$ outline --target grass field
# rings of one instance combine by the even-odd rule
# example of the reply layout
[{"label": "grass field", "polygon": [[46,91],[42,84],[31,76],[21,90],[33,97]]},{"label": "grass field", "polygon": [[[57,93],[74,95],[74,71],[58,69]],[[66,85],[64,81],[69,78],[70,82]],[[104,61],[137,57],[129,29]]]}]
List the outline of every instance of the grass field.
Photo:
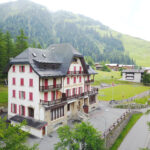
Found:
[{"label": "grass field", "polygon": [[134,84],[123,84],[121,85],[121,84],[113,87],[102,89],[99,91],[98,99],[101,100],[103,100],[108,101],[113,99],[115,100],[119,100],[126,99],[130,97],[134,96],[145,91],[150,90],[150,87],[140,85]]},{"label": "grass field", "polygon": [[8,88],[3,86],[0,86],[0,106],[6,106],[8,101]]},{"label": "grass field", "polygon": [[117,71],[113,71],[109,72],[100,71],[96,70],[97,73],[99,73],[95,75],[94,81],[93,85],[95,86],[96,85],[100,85],[101,83],[105,83],[112,84],[112,82],[116,84],[122,83],[123,84],[133,84],[130,82],[117,80],[120,79],[121,79],[121,72]]},{"label": "grass field", "polygon": [[122,131],[121,133],[113,145],[110,149],[111,150],[117,150],[120,145],[125,137],[128,133],[130,130],[138,120],[143,114],[141,113],[137,113],[139,114],[133,114],[128,123]]}]

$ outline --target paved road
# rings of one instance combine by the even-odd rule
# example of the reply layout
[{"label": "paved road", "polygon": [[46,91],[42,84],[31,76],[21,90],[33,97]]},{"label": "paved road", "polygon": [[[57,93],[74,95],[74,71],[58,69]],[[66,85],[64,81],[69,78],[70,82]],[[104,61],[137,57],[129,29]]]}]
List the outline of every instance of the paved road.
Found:
[{"label": "paved road", "polygon": [[[99,105],[99,109],[96,110],[90,113],[90,117],[89,122],[96,128],[100,131],[102,131],[102,133],[112,125],[126,110],[120,109],[109,108],[108,106],[108,102],[100,102]],[[54,148],[54,144],[58,142],[58,136],[56,132],[53,132],[51,135],[47,136],[46,136],[42,139],[35,137],[32,136],[29,138],[27,143],[31,145],[35,144],[33,143],[38,143],[39,145],[39,149],[42,150],[53,150]]]},{"label": "paved road", "polygon": [[147,122],[150,121],[150,115],[143,115],[137,122],[130,131],[125,138],[120,146],[118,150],[139,150],[139,148],[143,148],[150,147],[150,132],[148,127]]}]

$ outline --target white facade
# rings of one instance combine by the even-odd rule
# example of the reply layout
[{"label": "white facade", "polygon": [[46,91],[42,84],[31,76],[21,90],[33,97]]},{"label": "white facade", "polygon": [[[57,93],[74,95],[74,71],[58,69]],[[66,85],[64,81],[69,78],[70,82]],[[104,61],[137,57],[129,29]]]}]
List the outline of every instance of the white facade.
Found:
[{"label": "white facade", "polygon": [[123,72],[122,75],[122,80],[127,81],[140,83],[142,79],[142,73],[140,72],[132,72],[134,73]]},{"label": "white facade", "polygon": [[[42,78],[36,73],[34,71],[29,64],[15,64],[11,66],[8,72],[8,118],[10,118],[17,115],[22,116],[28,118],[32,118],[36,120],[47,122],[47,125],[40,129],[41,130],[28,126],[21,128],[25,131],[29,131],[32,134],[41,138],[43,135],[47,134],[57,128],[61,124],[65,124],[67,121],[67,115],[71,116],[76,115],[80,106],[82,111],[85,104],[89,105],[89,100],[87,95],[83,98],[80,97],[80,103],[78,103],[78,97],[75,98],[74,101],[68,100],[67,97],[76,95],[80,95],[86,92],[90,92],[91,90],[90,82],[91,78],[89,74],[83,74],[84,69],[81,62],[79,58],[74,58],[74,60],[72,61],[68,70],[68,74],[64,77],[48,77]],[[66,99],[65,101],[66,103],[62,105],[63,101],[59,101],[63,99],[64,93]],[[90,111],[93,104],[94,108],[96,102],[92,100],[93,102],[89,108]],[[60,106],[55,107],[56,101]],[[16,122],[12,120],[12,124],[16,124]],[[21,72],[20,68],[23,70]],[[52,106],[50,109],[50,104]],[[15,67],[15,72],[14,70]],[[31,82],[32,79],[32,84]]]}]

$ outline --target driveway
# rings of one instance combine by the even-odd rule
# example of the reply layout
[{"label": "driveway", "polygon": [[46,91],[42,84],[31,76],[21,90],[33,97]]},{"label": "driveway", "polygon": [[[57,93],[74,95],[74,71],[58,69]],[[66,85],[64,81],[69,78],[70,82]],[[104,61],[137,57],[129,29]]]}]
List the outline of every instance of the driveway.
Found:
[{"label": "driveway", "polygon": [[140,148],[144,148],[149,147],[150,149],[150,132],[148,127],[147,122],[150,121],[150,115],[143,115],[132,128],[123,141],[120,146],[118,150],[139,150]]},{"label": "driveway", "polygon": [[[99,102],[99,108],[95,110],[90,113],[90,117],[89,122],[96,128],[103,133],[103,132],[111,126],[126,110],[125,109],[121,109],[109,108],[108,106],[108,102]],[[39,149],[42,150],[53,150],[54,148],[54,144],[58,142],[58,136],[56,132],[53,132],[53,133],[41,139],[36,137],[31,136],[29,137],[27,142],[29,145],[33,145],[35,143],[39,144]]]}]

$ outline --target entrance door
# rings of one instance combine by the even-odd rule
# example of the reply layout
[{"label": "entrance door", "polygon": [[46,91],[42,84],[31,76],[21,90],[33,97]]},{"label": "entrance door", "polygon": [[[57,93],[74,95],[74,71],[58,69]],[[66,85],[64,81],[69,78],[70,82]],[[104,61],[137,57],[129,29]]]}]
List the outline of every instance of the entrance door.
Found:
[{"label": "entrance door", "polygon": [[48,79],[45,79],[44,85],[46,90],[47,88],[48,90]]},{"label": "entrance door", "polygon": [[42,134],[44,137],[45,133],[45,127],[43,127],[42,130]]},{"label": "entrance door", "polygon": [[53,85],[55,89],[56,86],[56,78],[53,78]]}]

